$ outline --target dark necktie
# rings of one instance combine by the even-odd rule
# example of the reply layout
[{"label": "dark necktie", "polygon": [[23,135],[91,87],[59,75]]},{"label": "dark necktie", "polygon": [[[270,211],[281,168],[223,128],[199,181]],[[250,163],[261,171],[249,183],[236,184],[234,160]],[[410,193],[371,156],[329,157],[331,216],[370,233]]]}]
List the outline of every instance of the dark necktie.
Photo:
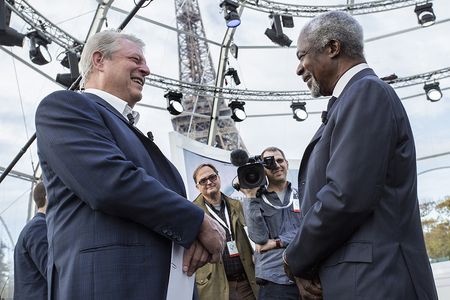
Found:
[{"label": "dark necktie", "polygon": [[337,99],[336,97],[332,96],[329,100],[328,102],[327,109],[326,111],[322,111],[322,115],[321,116],[323,124],[327,124],[328,119],[327,116],[328,113],[333,105]]},{"label": "dark necktie", "polygon": [[134,115],[133,117],[132,113],[128,113],[127,115],[128,121],[129,119],[129,124],[132,125],[134,124],[135,120]]}]

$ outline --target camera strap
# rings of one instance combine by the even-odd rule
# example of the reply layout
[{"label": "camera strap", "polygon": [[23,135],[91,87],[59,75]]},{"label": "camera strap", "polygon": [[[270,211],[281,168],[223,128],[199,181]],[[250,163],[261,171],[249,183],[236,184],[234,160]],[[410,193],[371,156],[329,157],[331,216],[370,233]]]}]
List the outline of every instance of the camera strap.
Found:
[{"label": "camera strap", "polygon": [[[292,190],[290,195],[289,202],[288,204],[284,206],[280,206],[272,204],[267,198],[265,194],[262,194],[261,196],[264,202],[270,206],[278,210],[287,208],[291,206],[294,200],[294,190]],[[280,200],[281,202],[281,199]]]}]

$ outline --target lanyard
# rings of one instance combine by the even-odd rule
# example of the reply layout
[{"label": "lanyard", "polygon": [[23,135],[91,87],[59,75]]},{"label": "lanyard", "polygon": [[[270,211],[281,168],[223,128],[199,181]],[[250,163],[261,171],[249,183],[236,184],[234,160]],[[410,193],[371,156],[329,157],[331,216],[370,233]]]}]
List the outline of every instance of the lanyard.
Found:
[{"label": "lanyard", "polygon": [[215,213],[213,209],[208,206],[210,205],[205,205],[208,210],[214,219],[217,221],[224,227],[228,230],[232,239],[233,239],[233,235],[231,231],[231,229],[229,217],[226,203],[224,203],[224,211],[226,222],[226,223]]},{"label": "lanyard", "polygon": [[265,203],[274,208],[280,210],[280,209],[284,209],[290,207],[292,205],[294,198],[294,190],[293,188],[290,195],[290,199],[288,204],[284,206],[278,206],[271,203],[270,203],[265,194],[262,194],[261,196]]}]

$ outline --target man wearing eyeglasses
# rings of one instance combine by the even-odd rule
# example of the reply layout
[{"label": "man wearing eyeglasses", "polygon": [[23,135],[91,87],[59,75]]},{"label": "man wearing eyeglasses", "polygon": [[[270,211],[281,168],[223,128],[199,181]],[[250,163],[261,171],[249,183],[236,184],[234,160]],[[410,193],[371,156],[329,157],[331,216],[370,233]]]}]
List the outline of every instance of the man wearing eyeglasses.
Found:
[{"label": "man wearing eyeglasses", "polygon": [[276,163],[276,168],[266,168],[265,173],[268,180],[268,185],[264,192],[258,192],[258,188],[250,189],[241,189],[247,198],[244,202],[244,211],[250,239],[256,243],[255,263],[256,271],[256,280],[259,286],[259,300],[280,299],[296,300],[300,299],[298,290],[294,282],[290,280],[284,271],[282,256],[284,250],[293,239],[300,224],[300,205],[297,190],[291,187],[291,183],[287,181],[288,163],[282,150],[274,146],[264,149],[261,155],[262,159],[273,156]]},{"label": "man wearing eyeglasses", "polygon": [[226,234],[226,246],[222,256],[222,262],[215,264],[207,264],[196,271],[196,282],[200,300],[227,300],[231,299],[242,300],[254,300],[257,293],[257,287],[255,279],[254,265],[252,258],[252,250],[244,228],[245,222],[241,203],[237,200],[229,198],[220,191],[221,187],[221,181],[216,168],[210,164],[202,164],[195,169],[193,174],[193,178],[200,193],[198,197],[194,200],[195,204],[204,210],[206,214],[210,216],[220,223],[225,230]]}]

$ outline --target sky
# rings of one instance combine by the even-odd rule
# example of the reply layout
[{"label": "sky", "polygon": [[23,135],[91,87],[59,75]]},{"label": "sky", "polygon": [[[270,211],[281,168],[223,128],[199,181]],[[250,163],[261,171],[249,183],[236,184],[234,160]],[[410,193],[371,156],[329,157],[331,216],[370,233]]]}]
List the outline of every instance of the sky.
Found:
[{"label": "sky", "polygon": [[[363,26],[366,41],[365,50],[367,62],[381,78],[394,73],[400,77],[410,76],[436,70],[450,66],[450,44],[447,39],[450,28],[450,1],[434,0],[433,5],[438,24],[423,29],[418,25],[413,6],[389,11],[355,16]],[[448,167],[443,169],[424,173],[418,176],[418,194],[420,201],[439,200],[450,194],[450,155],[439,155],[450,152],[450,92],[444,90],[442,100],[433,103],[426,100],[423,90],[423,84],[397,90],[400,98],[409,97],[403,101],[410,120],[415,139],[419,173],[435,168]],[[0,166],[6,168],[35,131],[34,116],[36,108],[43,97],[61,87],[0,49]],[[258,154],[265,147],[274,145],[284,150],[289,159],[300,159],[306,146],[320,124],[320,114],[311,114],[305,122],[297,122],[291,116],[290,102],[247,102],[245,108],[249,117],[243,122],[236,124],[241,136],[251,155]],[[254,90],[307,90],[306,86],[295,73],[297,61],[295,48],[275,48],[267,49],[240,49],[238,58],[229,60],[229,65],[237,70],[242,83],[238,88]],[[147,45],[145,53],[151,72],[178,80],[178,59],[177,36],[175,32],[136,18],[123,30],[143,39]],[[94,0],[69,1],[29,0],[29,4],[55,24],[79,40],[85,39],[98,3]],[[0,230],[2,240],[9,241],[7,228],[14,243],[26,221],[31,183],[24,180],[8,177],[0,185],[0,216],[5,225]],[[152,131],[156,142],[165,154],[170,158],[169,132],[173,131],[169,113],[165,109],[164,90],[145,85],[142,103],[163,108],[159,110],[137,105],[141,117],[138,126],[143,132]],[[274,46],[264,34],[265,29],[270,26],[267,14],[245,8],[241,17],[242,23],[236,30],[234,41],[237,46]],[[207,38],[221,43],[226,29],[218,0],[198,0]],[[155,0],[140,10],[138,15],[176,28],[174,1]],[[38,164],[36,144],[34,142],[13,170],[31,175]],[[69,72],[58,62],[58,55],[64,50],[54,44],[48,47],[54,61],[44,66],[32,65],[55,79],[56,74]],[[127,16],[111,8],[107,17],[108,28],[117,28]],[[299,30],[310,18],[294,18],[295,28],[284,28],[285,33],[296,43]],[[20,32],[26,33],[30,27],[13,13],[10,26]],[[307,101],[307,111],[318,112],[326,108],[326,100]],[[29,47],[27,43],[23,48],[16,47],[7,49],[31,64],[28,55]],[[115,0],[113,6],[129,12],[134,6],[132,0]],[[215,69],[217,68],[220,48],[215,45],[208,45]],[[342,4],[346,1],[302,1],[284,0],[283,3]],[[450,88],[450,78],[440,80],[440,88]],[[256,115],[283,114],[289,115],[256,117]],[[412,29],[402,34],[391,34],[408,29]],[[435,155],[434,159],[419,159]]]}]

